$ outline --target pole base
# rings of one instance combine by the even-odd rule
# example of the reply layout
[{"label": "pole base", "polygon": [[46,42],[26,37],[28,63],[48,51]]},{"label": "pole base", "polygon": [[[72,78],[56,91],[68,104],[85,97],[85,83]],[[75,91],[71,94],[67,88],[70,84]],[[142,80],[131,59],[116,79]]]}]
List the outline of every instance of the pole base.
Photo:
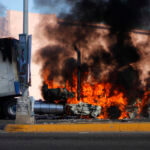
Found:
[{"label": "pole base", "polygon": [[33,115],[33,117],[25,115],[18,115],[17,114],[15,123],[18,124],[34,124],[35,123],[35,119]]},{"label": "pole base", "polygon": [[28,96],[28,92],[27,89],[22,97],[18,98],[17,102],[16,113],[16,124],[34,124],[35,119],[34,118],[33,108],[32,104],[33,100],[32,102],[32,97],[30,97]]}]

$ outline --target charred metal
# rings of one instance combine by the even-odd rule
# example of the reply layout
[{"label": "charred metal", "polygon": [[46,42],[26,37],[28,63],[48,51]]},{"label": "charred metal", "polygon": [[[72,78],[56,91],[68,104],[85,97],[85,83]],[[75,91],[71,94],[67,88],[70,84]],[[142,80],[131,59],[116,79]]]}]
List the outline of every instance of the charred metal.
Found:
[{"label": "charred metal", "polygon": [[55,102],[53,101],[58,100],[59,103],[66,103],[66,102],[68,98],[72,98],[76,95],[72,92],[67,91],[67,89],[65,88],[59,88],[49,89],[47,84],[44,84],[42,88],[43,95],[44,99],[48,102]]}]

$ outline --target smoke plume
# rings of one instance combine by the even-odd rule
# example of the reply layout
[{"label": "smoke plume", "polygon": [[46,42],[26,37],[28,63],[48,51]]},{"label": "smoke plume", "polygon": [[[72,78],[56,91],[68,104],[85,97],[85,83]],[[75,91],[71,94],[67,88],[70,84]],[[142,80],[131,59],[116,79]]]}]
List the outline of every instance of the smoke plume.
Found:
[{"label": "smoke plume", "polygon": [[[75,42],[79,48],[81,52],[82,56],[82,69],[81,79],[84,72],[88,72],[96,81],[102,82],[107,81],[111,82],[115,86],[124,88],[126,95],[131,103],[138,96],[143,92],[142,88],[141,90],[142,84],[140,76],[141,73],[137,66],[141,59],[141,55],[140,50],[133,42],[131,37],[131,33],[133,30],[143,26],[143,16],[145,16],[144,19],[147,20],[148,12],[149,0],[144,0],[140,1],[134,0],[75,0],[62,0],[68,6],[70,11],[67,13],[62,12],[60,13],[57,25],[54,27],[49,24],[42,22],[42,26],[44,26],[43,34],[47,39],[56,41],[56,46],[48,46],[40,50],[38,54],[38,59],[39,57],[43,64],[42,74],[47,67],[50,71],[49,76],[49,80],[54,80],[60,76],[64,81],[69,78],[70,75],[76,67],[76,54],[72,46]],[[57,0],[44,0],[46,1],[37,0],[35,2],[37,6],[41,5],[43,7],[50,6],[55,6],[61,2]],[[109,27],[109,31],[104,30]]]}]

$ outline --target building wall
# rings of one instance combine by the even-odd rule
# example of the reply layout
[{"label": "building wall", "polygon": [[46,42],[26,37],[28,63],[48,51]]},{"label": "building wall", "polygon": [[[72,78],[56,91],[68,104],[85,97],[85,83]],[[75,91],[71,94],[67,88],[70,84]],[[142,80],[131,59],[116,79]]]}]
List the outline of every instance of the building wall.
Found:
[{"label": "building wall", "polygon": [[[29,34],[32,34],[32,58],[31,69],[31,73],[32,85],[29,90],[30,91],[30,95],[36,98],[37,99],[41,98],[40,85],[41,87],[42,80],[40,76],[40,66],[34,62],[35,55],[38,50],[39,49],[45,46],[48,42],[46,39],[42,38],[41,38],[42,33],[38,29],[39,24],[42,25],[40,20],[47,19],[52,22],[56,22],[56,15],[44,15],[33,13],[29,13]],[[23,16],[22,12],[15,11],[9,10],[5,19],[5,33],[3,32],[3,34],[0,34],[1,37],[13,37],[17,39],[20,37],[18,35],[22,33],[23,31]],[[3,31],[4,31],[2,23],[4,23],[4,21],[1,21],[4,18],[0,18],[0,29]]]},{"label": "building wall", "polygon": [[7,24],[8,26],[7,19],[4,17],[0,17],[0,37],[3,37],[8,36],[8,29],[7,31],[8,27]]}]

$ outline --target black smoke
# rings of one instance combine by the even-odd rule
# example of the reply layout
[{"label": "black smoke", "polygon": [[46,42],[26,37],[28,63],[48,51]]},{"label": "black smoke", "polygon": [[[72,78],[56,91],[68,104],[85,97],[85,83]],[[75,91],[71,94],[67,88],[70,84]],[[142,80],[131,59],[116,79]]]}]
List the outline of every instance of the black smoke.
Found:
[{"label": "black smoke", "polygon": [[[51,47],[43,48],[41,52],[41,58],[45,61],[44,66],[50,66],[51,73],[49,78],[51,79],[60,75],[64,77],[64,79],[69,78],[70,74],[76,67],[76,60],[69,55],[65,56],[68,54],[74,54],[71,46],[75,43],[77,43],[83,54],[88,54],[87,58],[83,56],[83,62],[86,69],[83,72],[89,71],[95,79],[102,82],[103,77],[101,77],[106,70],[108,70],[107,77],[107,81],[111,82],[115,86],[123,86],[127,97],[129,98],[129,101],[133,101],[135,97],[139,96],[137,91],[140,91],[141,83],[139,76],[140,72],[135,68],[131,65],[137,63],[140,59],[140,54],[138,49],[132,43],[130,34],[133,30],[137,28],[142,27],[143,23],[143,18],[148,21],[147,17],[149,12],[149,0],[144,0],[140,1],[134,0],[64,0],[63,3],[67,4],[70,9],[71,10],[67,13],[60,12],[59,18],[63,19],[63,23],[58,23],[58,27],[52,29],[49,25],[45,25],[45,29],[44,33],[49,40],[53,39],[57,40],[60,45],[64,45],[66,48],[62,51],[60,47],[55,50]],[[99,46],[95,47],[92,51],[93,52],[89,51],[88,46],[93,42],[98,39],[101,33],[97,34],[97,29],[92,25],[103,23],[109,27],[110,31],[108,35],[108,45],[109,51],[100,45],[101,41],[98,40]],[[35,2],[37,6],[41,5],[41,7],[50,6],[50,7],[59,4],[60,1],[48,0],[43,1],[37,0]],[[58,55],[56,58],[56,53]],[[54,53],[54,55],[50,53]],[[60,64],[62,65],[60,68]]]},{"label": "black smoke", "polygon": [[[131,41],[130,32],[135,29],[142,25],[142,17],[148,15],[147,7],[149,4],[148,0],[141,1],[133,0],[102,0],[98,1],[92,0],[81,0],[73,3],[72,12],[63,19],[75,21],[74,20],[81,22],[92,23],[104,23],[110,26],[110,32],[109,37],[116,37],[116,42],[109,47],[109,53],[103,54],[101,48],[97,51],[91,55],[93,59],[91,66],[92,73],[95,78],[99,77],[102,72],[102,68],[100,66],[101,62],[108,65],[112,65],[109,63],[115,61],[116,65],[113,71],[109,73],[109,80],[115,85],[123,85],[126,91],[127,95],[130,100],[134,97],[138,95],[136,91],[139,91],[140,83],[139,75],[139,71],[134,69],[130,64],[138,62],[140,59],[140,55],[138,49],[134,47]],[[120,69],[124,67],[126,69]]]},{"label": "black smoke", "polygon": [[[39,60],[43,60],[43,64],[44,64],[42,68],[42,73],[43,73],[47,70],[51,72],[48,75],[48,80],[50,81],[54,80],[54,78],[58,79],[60,77],[64,74],[66,75],[67,74],[61,71],[62,70],[61,65],[62,67],[62,63],[64,63],[64,66],[67,67],[67,63],[65,62],[66,58],[69,58],[67,57],[71,56],[71,52],[63,47],[61,46],[49,46],[42,48],[42,50],[38,54],[35,61],[36,61],[38,64]],[[75,62],[76,63],[74,60],[73,62],[73,66]],[[69,72],[69,68],[65,68],[68,70]]]}]

